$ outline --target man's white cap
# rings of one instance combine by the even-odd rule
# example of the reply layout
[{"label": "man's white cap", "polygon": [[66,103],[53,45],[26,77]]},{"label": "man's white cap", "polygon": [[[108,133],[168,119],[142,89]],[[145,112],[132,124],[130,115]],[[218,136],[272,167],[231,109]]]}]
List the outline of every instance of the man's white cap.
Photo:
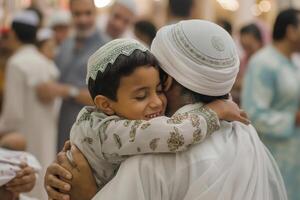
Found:
[{"label": "man's white cap", "polygon": [[62,10],[58,10],[54,12],[53,12],[50,17],[49,22],[49,27],[53,28],[54,26],[63,25],[70,25],[71,23],[71,16],[70,12]]},{"label": "man's white cap", "polygon": [[197,93],[210,96],[221,96],[229,93],[235,81],[236,76],[239,70],[239,58],[234,41],[228,33],[221,27],[211,22],[203,20],[188,20],[186,21],[182,21],[176,24],[163,27],[158,32],[151,46],[151,51],[159,61],[163,70],[171,76],[178,82],[185,87]]},{"label": "man's white cap", "polygon": [[21,11],[14,16],[12,21],[16,23],[21,23],[23,24],[37,27],[39,24],[39,18],[37,14],[33,11],[27,10],[23,10]]},{"label": "man's white cap", "polygon": [[136,15],[137,13],[137,6],[135,0],[117,0],[114,2],[122,5],[132,12],[132,13]]},{"label": "man's white cap", "polygon": [[37,41],[40,41],[38,42],[46,40],[53,38],[53,34],[54,35],[52,30],[48,28],[44,28],[40,29],[37,33]]}]

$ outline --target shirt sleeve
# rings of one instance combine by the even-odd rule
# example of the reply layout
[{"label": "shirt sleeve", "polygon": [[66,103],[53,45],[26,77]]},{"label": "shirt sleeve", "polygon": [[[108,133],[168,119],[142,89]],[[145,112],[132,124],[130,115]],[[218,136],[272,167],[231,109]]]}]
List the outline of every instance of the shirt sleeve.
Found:
[{"label": "shirt sleeve", "polygon": [[163,116],[152,119],[148,121],[142,120],[123,120],[119,119],[109,120],[104,120],[99,133],[100,134],[102,153],[107,160],[113,160],[120,156],[121,157],[132,155],[150,153],[173,153],[186,150],[188,146],[199,143],[205,139],[210,134],[220,128],[218,117],[213,111],[205,107],[202,107],[192,112],[179,113],[172,116],[171,118]]},{"label": "shirt sleeve", "polygon": [[242,106],[247,112],[249,116],[252,123],[259,133],[276,138],[286,138],[293,134],[295,125],[295,118],[296,116],[294,112],[284,111],[279,111],[272,108],[272,104],[275,99],[274,94],[276,90],[277,81],[276,80],[277,75],[275,70],[267,66],[263,65],[256,65],[250,63],[249,67],[244,80],[242,95]]},{"label": "shirt sleeve", "polygon": [[6,78],[4,96],[2,107],[2,114],[0,120],[0,134],[3,133],[13,131],[19,131],[22,122],[24,117],[24,102],[25,88],[24,90],[25,84],[24,75],[22,71],[18,68],[16,64],[10,63],[7,67],[6,74]]}]

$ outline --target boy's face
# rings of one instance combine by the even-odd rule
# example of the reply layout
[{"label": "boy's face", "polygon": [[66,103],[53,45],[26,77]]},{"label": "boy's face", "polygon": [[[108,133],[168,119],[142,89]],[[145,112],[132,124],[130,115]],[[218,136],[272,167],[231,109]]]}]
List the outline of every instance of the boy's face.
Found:
[{"label": "boy's face", "polygon": [[132,74],[128,76],[122,77],[120,81],[120,85],[117,91],[117,102],[111,102],[111,107],[114,111],[116,115],[129,119],[143,119],[147,120],[159,116],[164,115],[165,110],[167,101],[163,91],[159,77],[159,71],[153,67],[138,67]]}]

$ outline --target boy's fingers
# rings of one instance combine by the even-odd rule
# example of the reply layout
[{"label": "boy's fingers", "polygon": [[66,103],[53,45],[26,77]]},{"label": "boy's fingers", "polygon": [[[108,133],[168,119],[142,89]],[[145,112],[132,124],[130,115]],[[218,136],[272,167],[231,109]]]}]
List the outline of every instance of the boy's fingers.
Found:
[{"label": "boy's fingers", "polygon": [[59,192],[48,186],[47,185],[46,190],[48,195],[50,199],[61,200],[68,200],[70,199],[69,195],[64,194]]}]

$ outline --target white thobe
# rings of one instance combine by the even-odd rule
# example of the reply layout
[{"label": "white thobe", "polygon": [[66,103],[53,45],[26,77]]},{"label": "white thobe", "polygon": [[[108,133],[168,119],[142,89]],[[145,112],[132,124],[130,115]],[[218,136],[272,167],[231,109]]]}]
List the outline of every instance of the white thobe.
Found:
[{"label": "white thobe", "polygon": [[9,59],[6,71],[6,79],[3,104],[3,109],[0,120],[0,134],[5,132],[16,131],[25,135],[27,143],[27,151],[33,154],[40,162],[43,168],[42,173],[37,181],[36,186],[32,194],[40,199],[46,199],[46,196],[43,191],[43,172],[48,165],[54,160],[55,156],[57,127],[56,118],[57,116],[54,102],[47,104],[40,103],[36,93],[36,85],[42,82],[59,78],[59,73],[53,62],[47,59],[32,45],[24,45]]},{"label": "white thobe", "polygon": [[[213,134],[202,143],[191,147],[188,151],[178,153],[175,155],[166,154],[162,155],[148,155],[131,157],[122,164],[117,174],[92,200],[129,200],[133,199],[144,200],[234,200],[287,200],[285,187],[277,165],[267,149],[259,139],[255,130],[251,125],[247,126],[237,122],[230,123],[226,122],[221,122],[221,129]],[[188,104],[179,111],[188,111],[193,106]]]}]

